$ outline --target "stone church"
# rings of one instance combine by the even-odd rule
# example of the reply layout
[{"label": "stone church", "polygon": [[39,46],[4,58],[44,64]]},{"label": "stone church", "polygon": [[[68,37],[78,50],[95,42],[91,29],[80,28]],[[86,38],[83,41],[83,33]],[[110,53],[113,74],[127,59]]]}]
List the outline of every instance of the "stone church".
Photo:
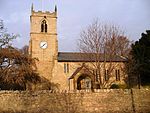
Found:
[{"label": "stone church", "polygon": [[[88,57],[87,59],[85,53],[64,52],[58,52],[58,48],[57,29],[57,9],[55,6],[55,11],[53,12],[46,11],[46,12],[39,11],[35,11],[33,8],[33,4],[31,9],[30,24],[30,36],[29,49],[29,53],[32,57],[33,58],[37,58],[38,60],[36,64],[37,66],[38,73],[43,77],[50,81],[50,82],[59,84],[59,89],[64,90],[78,90],[95,88],[96,84],[98,81],[98,77],[96,77],[90,71],[86,70],[86,66],[85,65],[90,63],[91,61]],[[122,70],[126,61],[126,60],[120,57],[115,57],[111,62],[115,65],[116,65],[112,72],[113,72],[113,75],[112,80],[116,83],[123,83],[123,81],[125,77],[124,73]],[[101,73],[105,75],[103,81],[106,81],[107,77],[108,69],[106,69]],[[105,59],[100,59],[100,61],[103,65],[104,60]]]}]

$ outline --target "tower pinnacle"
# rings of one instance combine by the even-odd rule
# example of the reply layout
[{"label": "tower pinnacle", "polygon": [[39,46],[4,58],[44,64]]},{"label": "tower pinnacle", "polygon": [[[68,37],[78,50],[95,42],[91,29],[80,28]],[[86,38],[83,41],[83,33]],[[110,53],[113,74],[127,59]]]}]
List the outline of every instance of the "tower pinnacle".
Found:
[{"label": "tower pinnacle", "polygon": [[31,11],[32,13],[34,11],[33,7],[33,3],[32,2]]},{"label": "tower pinnacle", "polygon": [[55,4],[55,12],[57,12],[57,6]]}]

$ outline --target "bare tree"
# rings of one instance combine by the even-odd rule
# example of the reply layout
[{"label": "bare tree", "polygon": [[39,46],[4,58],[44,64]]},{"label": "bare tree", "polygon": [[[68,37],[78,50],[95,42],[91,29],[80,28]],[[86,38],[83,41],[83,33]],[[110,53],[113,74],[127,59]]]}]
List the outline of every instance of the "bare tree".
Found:
[{"label": "bare tree", "polygon": [[28,49],[29,51],[29,47],[30,46],[26,45],[24,46],[20,49],[21,53],[26,54],[24,55],[29,55]]},{"label": "bare tree", "polygon": [[3,48],[10,46],[11,46],[13,40],[15,39],[20,35],[16,35],[7,33],[7,29],[5,28],[2,20],[0,20],[0,49]]},{"label": "bare tree", "polygon": [[112,38],[108,39],[108,40],[105,45],[106,45],[105,51],[108,52],[105,54],[110,54],[113,49],[114,56],[115,55],[120,55],[118,56],[126,57],[127,58],[131,49],[131,47],[132,41],[131,41],[126,37],[122,35],[123,36],[113,36]]},{"label": "bare tree", "polygon": [[124,33],[117,27],[113,25],[103,25],[98,22],[98,20],[96,20],[89,26],[84,30],[81,32],[79,41],[78,46],[81,53],[85,53],[80,55],[82,55],[82,57],[87,57],[84,59],[88,59],[89,62],[88,63],[84,62],[85,66],[87,67],[86,69],[92,73],[95,79],[95,84],[98,84],[94,87],[101,88],[103,88],[110,87],[110,86],[114,81],[115,80],[110,78],[114,77],[114,76],[113,72],[116,67],[123,68],[115,61],[120,61],[124,59],[120,56],[126,57],[130,48],[130,42],[126,36],[124,36]]}]

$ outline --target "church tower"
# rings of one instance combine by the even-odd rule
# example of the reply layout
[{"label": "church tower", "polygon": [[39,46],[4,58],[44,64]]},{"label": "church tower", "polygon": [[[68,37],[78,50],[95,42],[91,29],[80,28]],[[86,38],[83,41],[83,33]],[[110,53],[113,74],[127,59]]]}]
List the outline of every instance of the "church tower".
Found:
[{"label": "church tower", "polygon": [[45,11],[47,12],[38,11],[34,11],[33,7],[33,3],[31,8],[30,25],[30,40],[29,49],[29,53],[32,57],[33,58],[37,58],[38,60],[36,63],[38,71],[39,74],[49,80],[51,80],[52,76],[52,72],[54,65],[54,60],[57,59],[58,50],[57,33],[57,9],[55,5],[55,11],[53,12]]}]

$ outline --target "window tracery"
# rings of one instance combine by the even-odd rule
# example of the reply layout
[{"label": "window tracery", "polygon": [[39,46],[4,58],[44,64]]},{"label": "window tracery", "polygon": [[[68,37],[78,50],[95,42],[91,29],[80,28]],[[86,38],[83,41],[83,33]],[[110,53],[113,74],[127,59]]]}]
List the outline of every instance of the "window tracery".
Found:
[{"label": "window tracery", "polygon": [[41,32],[45,32],[46,34],[47,30],[47,25],[46,20],[43,20],[41,24]]}]

